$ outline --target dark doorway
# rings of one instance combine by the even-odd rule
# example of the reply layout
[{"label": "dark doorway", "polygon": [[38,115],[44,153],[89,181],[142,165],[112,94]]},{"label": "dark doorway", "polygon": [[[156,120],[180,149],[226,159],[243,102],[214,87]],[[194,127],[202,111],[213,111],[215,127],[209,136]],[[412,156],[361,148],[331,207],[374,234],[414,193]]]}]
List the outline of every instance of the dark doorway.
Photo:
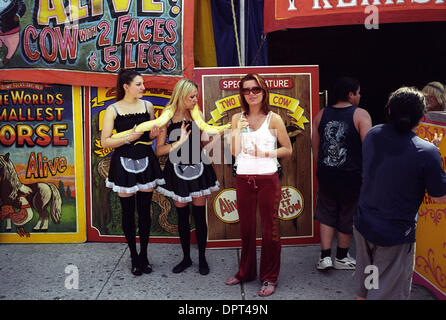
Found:
[{"label": "dark doorway", "polygon": [[369,111],[374,125],[385,121],[384,107],[388,97],[391,92],[403,85],[414,86],[420,89],[427,83],[431,81],[439,81],[446,84],[446,22],[430,22],[426,23],[414,23],[380,24],[378,29],[367,30],[364,25],[325,27],[317,28],[293,29],[278,31],[268,34],[269,65],[319,65],[319,74],[320,90],[329,90],[329,99],[333,82],[341,75],[349,75],[358,79],[361,84],[362,97],[360,106]]}]

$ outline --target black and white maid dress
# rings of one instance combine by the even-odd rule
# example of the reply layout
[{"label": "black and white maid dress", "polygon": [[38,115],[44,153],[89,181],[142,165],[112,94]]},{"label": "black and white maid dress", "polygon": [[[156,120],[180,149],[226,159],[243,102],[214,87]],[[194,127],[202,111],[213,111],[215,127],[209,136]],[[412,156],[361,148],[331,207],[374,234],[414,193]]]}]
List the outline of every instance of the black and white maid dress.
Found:
[{"label": "black and white maid dress", "polygon": [[[193,134],[201,131],[193,121],[185,121],[186,125],[190,124],[187,131],[192,130],[187,140],[183,145],[172,152],[175,155],[169,154],[169,158],[166,162],[163,172],[163,177],[165,181],[164,185],[157,188],[158,192],[164,195],[172,198],[176,201],[184,203],[191,202],[193,197],[199,197],[208,195],[219,189],[219,184],[214,169],[203,153],[200,143],[200,134]],[[174,122],[170,121],[167,130],[167,136],[170,137],[173,130],[177,130],[180,133],[182,122]],[[188,146],[189,155],[185,157],[181,157],[181,151]],[[180,137],[179,136],[169,141],[171,143],[178,141]]]},{"label": "black and white maid dress", "polygon": [[[150,142],[150,132],[144,132],[144,134],[138,139],[129,144],[125,144],[115,149],[112,155],[111,160],[108,178],[106,180],[106,187],[112,188],[114,192],[127,193],[134,193],[140,190],[145,190],[150,188],[154,188],[158,185],[165,183],[158,160],[152,148],[148,143]],[[112,105],[117,115],[114,124],[116,131],[120,132],[131,129],[135,126],[143,122],[151,120],[147,102],[145,102],[146,112],[133,114],[120,115],[114,105]]]}]

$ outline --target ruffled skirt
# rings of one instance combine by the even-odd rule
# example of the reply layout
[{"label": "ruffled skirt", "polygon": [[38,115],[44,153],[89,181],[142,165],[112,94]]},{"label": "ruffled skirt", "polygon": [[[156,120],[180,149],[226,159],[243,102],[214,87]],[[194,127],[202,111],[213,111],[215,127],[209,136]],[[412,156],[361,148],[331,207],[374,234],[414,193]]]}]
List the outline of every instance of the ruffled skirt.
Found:
[{"label": "ruffled skirt", "polygon": [[106,187],[112,188],[114,192],[125,193],[134,193],[140,190],[146,190],[165,183],[158,160],[153,154],[140,159],[133,159],[113,154],[111,160],[108,178],[106,180]]},{"label": "ruffled skirt", "polygon": [[163,176],[165,183],[164,185],[157,188],[158,192],[177,201],[182,203],[191,202],[193,197],[199,197],[208,195],[215,191],[219,190],[219,183],[212,165],[202,163],[189,165],[173,164],[168,160],[165,165],[163,172]]}]

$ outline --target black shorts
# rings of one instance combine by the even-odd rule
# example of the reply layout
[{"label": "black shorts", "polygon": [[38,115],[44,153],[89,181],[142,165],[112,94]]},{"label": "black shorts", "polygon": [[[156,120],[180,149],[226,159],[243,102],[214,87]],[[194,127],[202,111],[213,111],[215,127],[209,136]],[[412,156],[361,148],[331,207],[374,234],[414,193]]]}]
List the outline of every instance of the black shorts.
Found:
[{"label": "black shorts", "polygon": [[357,211],[359,196],[359,192],[349,192],[348,196],[343,196],[339,197],[326,194],[319,189],[318,188],[316,202],[316,209],[314,219],[319,221],[321,223],[334,228],[341,233],[349,234],[353,234],[353,218]]}]

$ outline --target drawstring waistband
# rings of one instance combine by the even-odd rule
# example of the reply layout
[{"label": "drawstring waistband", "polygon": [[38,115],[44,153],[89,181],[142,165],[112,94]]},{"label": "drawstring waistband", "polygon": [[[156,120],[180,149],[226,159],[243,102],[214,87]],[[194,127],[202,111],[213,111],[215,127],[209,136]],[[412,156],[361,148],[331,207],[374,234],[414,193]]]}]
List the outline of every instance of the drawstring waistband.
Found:
[{"label": "drawstring waistband", "polygon": [[256,185],[256,181],[254,176],[249,176],[248,179],[248,184],[251,186],[252,181],[254,184],[254,189],[256,189],[259,187]]}]

